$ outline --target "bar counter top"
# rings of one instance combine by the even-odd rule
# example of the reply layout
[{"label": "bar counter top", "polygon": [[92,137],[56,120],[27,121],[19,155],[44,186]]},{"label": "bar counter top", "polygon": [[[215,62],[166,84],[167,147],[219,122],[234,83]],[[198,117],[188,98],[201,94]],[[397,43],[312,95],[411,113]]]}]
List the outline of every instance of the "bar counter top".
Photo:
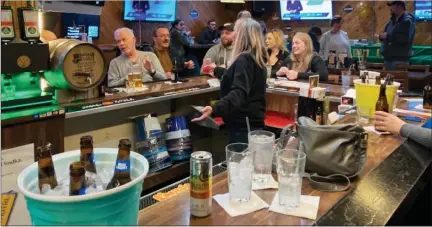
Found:
[{"label": "bar counter top", "polygon": [[[171,84],[167,81],[163,81],[148,83],[145,84],[149,89],[141,92],[129,93],[122,92],[100,98],[87,100],[85,101],[61,105],[62,108],[66,109],[66,118],[71,118],[123,108],[152,103],[205,93],[219,91],[220,87],[210,87],[207,81],[212,78],[204,76],[195,77],[187,78],[187,82],[176,84]],[[342,87],[338,85],[320,83],[320,87],[327,87],[327,94],[330,98],[330,101],[339,102],[342,95]],[[278,87],[274,88],[268,88],[266,93],[280,94],[290,96],[297,96],[300,94],[295,91],[291,91],[285,88]]]},{"label": "bar counter top", "polygon": [[[207,81],[212,78],[206,76],[189,77],[187,82],[172,84],[168,81],[160,81],[143,84],[149,89],[143,91],[131,93],[121,92],[103,97],[74,102],[65,104],[37,107],[6,113],[11,116],[20,116],[9,119],[2,119],[2,125],[13,124],[31,120],[35,114],[42,114],[43,110],[50,108],[65,110],[65,119],[79,117],[114,110],[153,103],[189,96],[219,91],[220,87],[210,87]],[[327,87],[327,94],[332,102],[339,102],[342,95],[342,88],[340,85],[320,83],[320,87]],[[286,88],[277,87],[275,88],[267,88],[267,94],[276,94],[290,96],[299,96],[298,91],[292,91]]]},{"label": "bar counter top", "polygon": [[[311,220],[272,212],[264,209],[241,216],[231,218],[216,201],[212,199],[213,207],[212,212],[209,216],[202,218],[197,218],[190,215],[189,193],[183,193],[165,201],[159,202],[141,210],[139,216],[139,225],[217,225],[221,226],[228,225],[331,225],[385,225],[394,216],[401,206],[411,198],[416,197],[416,193],[424,187],[425,183],[431,181],[431,169],[432,153],[426,148],[400,137],[389,135],[378,135],[374,133],[369,133],[367,157],[367,162],[363,171],[359,177],[352,182],[349,190],[342,192],[324,192],[313,189],[307,179],[303,179],[302,195],[320,196],[320,201],[317,220]],[[213,195],[228,193],[227,171],[213,177]],[[270,205],[278,189],[256,190],[257,195]],[[341,122],[352,122],[355,116],[346,116]]]}]

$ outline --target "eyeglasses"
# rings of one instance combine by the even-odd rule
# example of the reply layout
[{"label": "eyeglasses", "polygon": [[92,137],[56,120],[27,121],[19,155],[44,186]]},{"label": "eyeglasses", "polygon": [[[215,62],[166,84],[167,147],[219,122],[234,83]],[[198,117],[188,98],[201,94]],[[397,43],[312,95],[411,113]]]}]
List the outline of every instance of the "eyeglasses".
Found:
[{"label": "eyeglasses", "polygon": [[169,34],[165,34],[163,35],[158,35],[157,37],[167,38],[171,36]]}]

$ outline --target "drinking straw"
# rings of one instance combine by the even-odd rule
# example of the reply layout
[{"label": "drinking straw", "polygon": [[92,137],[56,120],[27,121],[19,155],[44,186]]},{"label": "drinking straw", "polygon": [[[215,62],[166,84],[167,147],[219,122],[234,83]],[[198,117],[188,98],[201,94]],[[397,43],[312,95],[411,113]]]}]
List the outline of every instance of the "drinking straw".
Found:
[{"label": "drinking straw", "polygon": [[246,115],[246,122],[248,131],[248,135],[250,132],[250,126],[248,117]]}]

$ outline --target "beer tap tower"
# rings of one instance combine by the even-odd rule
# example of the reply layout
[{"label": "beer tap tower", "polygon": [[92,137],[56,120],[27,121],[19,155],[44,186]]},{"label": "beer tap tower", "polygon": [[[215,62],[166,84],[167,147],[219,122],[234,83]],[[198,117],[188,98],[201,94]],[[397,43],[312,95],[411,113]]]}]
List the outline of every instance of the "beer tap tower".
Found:
[{"label": "beer tap tower", "polygon": [[53,103],[53,93],[46,92],[41,89],[41,78],[45,71],[49,69],[49,49],[47,44],[40,43],[39,39],[40,37],[38,25],[38,11],[32,8],[18,8],[19,27],[22,41],[16,39],[14,30],[13,15],[12,8],[8,7],[2,7],[2,20],[5,19],[2,23],[1,32],[2,36],[1,43],[2,47],[1,56],[1,62],[2,66],[1,73],[1,111],[19,108],[28,107]]}]

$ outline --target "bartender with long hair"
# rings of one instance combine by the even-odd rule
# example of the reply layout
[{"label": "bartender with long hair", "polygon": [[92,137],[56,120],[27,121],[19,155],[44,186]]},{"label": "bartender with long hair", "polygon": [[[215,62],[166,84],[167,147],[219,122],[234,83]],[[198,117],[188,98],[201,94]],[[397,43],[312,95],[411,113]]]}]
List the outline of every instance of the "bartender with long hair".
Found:
[{"label": "bartender with long hair", "polygon": [[222,117],[229,133],[229,143],[239,142],[248,143],[248,137],[247,118],[249,121],[251,130],[263,129],[264,125],[266,102],[265,96],[266,88],[266,80],[267,76],[266,63],[268,59],[268,54],[265,46],[260,24],[251,18],[242,18],[236,21],[234,28],[235,38],[231,61],[227,70],[225,70],[221,79],[221,99],[212,106],[206,106],[202,111],[202,116],[191,120],[194,122],[201,121],[207,118],[211,115]]}]

